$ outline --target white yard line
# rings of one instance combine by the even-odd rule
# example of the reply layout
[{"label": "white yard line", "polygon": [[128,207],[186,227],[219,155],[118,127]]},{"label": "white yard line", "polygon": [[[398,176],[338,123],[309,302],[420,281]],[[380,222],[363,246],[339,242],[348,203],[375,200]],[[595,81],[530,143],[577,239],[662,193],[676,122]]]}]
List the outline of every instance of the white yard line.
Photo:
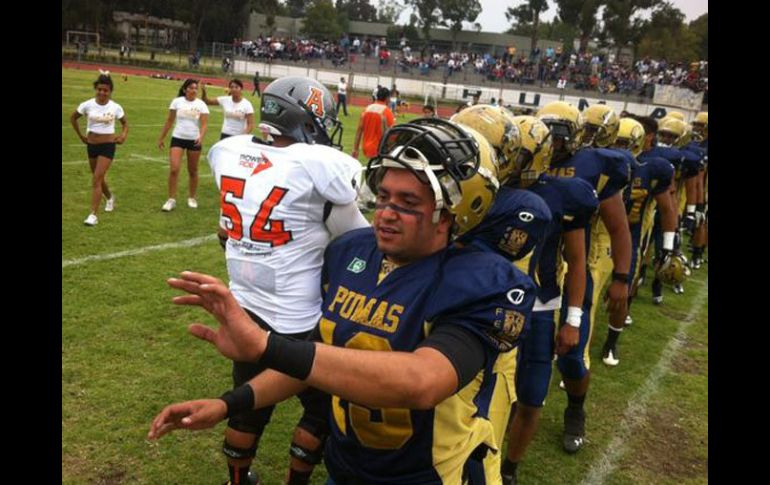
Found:
[{"label": "white yard line", "polygon": [[630,399],[622,421],[615,436],[607,446],[604,452],[594,463],[586,476],[581,483],[585,485],[603,484],[616,468],[635,432],[645,423],[650,400],[658,393],[661,379],[670,372],[673,358],[679,353],[687,338],[686,331],[695,321],[695,317],[702,311],[704,302],[708,295],[708,278],[700,288],[692,303],[691,308],[685,319],[680,322],[677,332],[669,341],[659,360],[643,384]]},{"label": "white yard line", "polygon": [[62,261],[62,269],[67,267],[80,265],[91,262],[108,260],[143,254],[156,251],[178,248],[194,247],[217,239],[216,233],[211,235],[170,243],[149,246],[113,253],[93,255],[79,258]]}]

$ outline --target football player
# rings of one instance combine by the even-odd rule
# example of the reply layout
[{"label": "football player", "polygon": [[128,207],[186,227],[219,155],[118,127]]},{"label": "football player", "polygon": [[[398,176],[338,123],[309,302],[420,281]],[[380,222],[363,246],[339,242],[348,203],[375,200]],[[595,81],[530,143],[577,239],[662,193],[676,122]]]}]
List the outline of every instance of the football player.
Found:
[{"label": "football player", "polygon": [[[631,262],[628,307],[630,308],[635,290],[638,266],[641,256],[644,215],[648,212],[648,206],[656,204],[660,212],[664,235],[663,240],[664,262],[673,250],[674,235],[677,220],[675,210],[669,192],[669,187],[673,179],[674,169],[673,165],[665,159],[658,157],[645,157],[643,152],[650,149],[655,138],[656,122],[650,118],[644,118],[645,125],[632,118],[622,118],[620,122],[616,141],[614,147],[630,151],[636,158],[632,167],[632,182],[626,190],[626,207],[632,241],[632,258]],[[617,341],[623,329],[609,325],[607,337],[602,349],[602,358],[605,365],[614,366],[620,364],[617,349]],[[632,324],[630,312],[625,323]]]},{"label": "football player", "polygon": [[703,169],[699,174],[699,189],[696,208],[696,216],[700,213],[700,220],[696,220],[696,227],[693,242],[693,248],[691,258],[692,266],[695,270],[700,268],[704,258],[703,257],[707,243],[707,185],[708,163],[708,112],[699,112],[696,116],[692,123],[692,128],[695,141],[691,143],[691,147],[694,144],[703,151]]},{"label": "football player", "polygon": [[[378,199],[372,228],[354,230],[334,240],[326,249],[322,274],[323,304],[316,337],[324,343],[289,339],[254,326],[222,283],[209,276],[186,272],[168,284],[190,294],[175,298],[176,303],[202,306],[216,316],[221,326],[216,330],[193,324],[191,333],[213,343],[221,353],[235,360],[257,362],[271,369],[219,399],[191,401],[167,406],[152,422],[149,437],[153,440],[176,428],[207,429],[234,412],[272,405],[312,386],[331,394],[330,435],[323,455],[332,483],[429,484],[462,483],[469,462],[481,460],[488,449],[498,449],[485,404],[493,391],[492,366],[499,354],[516,346],[535,300],[533,280],[498,255],[472,248],[449,248],[450,238],[474,228],[488,211],[498,187],[487,141],[446,120],[423,118],[391,128],[380,146],[379,154],[368,163],[366,180]],[[476,386],[478,372],[490,377]]]},{"label": "football player", "polygon": [[[585,425],[584,403],[590,380],[590,367],[589,348],[596,308],[602,289],[600,285],[605,271],[603,264],[609,254],[612,261],[611,282],[607,291],[610,322],[615,328],[622,328],[627,314],[627,302],[631,252],[631,239],[622,194],[623,188],[630,182],[630,157],[618,151],[588,148],[580,149],[583,138],[583,118],[577,108],[565,102],[552,102],[539,109],[537,116],[549,127],[555,149],[548,174],[560,177],[580,178],[588,182],[598,194],[599,204],[598,217],[594,217],[585,227],[588,252],[588,266],[579,345],[557,358],[557,365],[562,375],[569,402],[564,414],[563,449],[569,453],[576,453],[584,445]],[[564,307],[569,298],[569,289],[567,286],[561,316],[563,326],[568,311]],[[604,225],[609,238],[601,238],[598,226],[599,219]]]},{"label": "football player", "polygon": [[[650,151],[650,156],[660,156],[667,159],[674,165],[675,173],[674,183],[671,184],[670,192],[679,218],[678,227],[688,227],[690,218],[694,223],[694,204],[692,214],[687,206],[687,212],[683,214],[688,197],[692,199],[696,196],[696,186],[694,182],[702,163],[702,158],[693,152],[681,150],[682,143],[687,138],[686,123],[670,116],[659,120],[656,140],[657,146]],[[663,232],[659,212],[656,211],[652,235],[655,243],[655,258],[658,263],[662,262],[664,255],[661,251],[663,242],[662,237]],[[653,302],[660,305],[663,300],[661,279],[656,277],[653,281],[652,286]],[[681,254],[681,228],[675,237],[674,250],[677,255]],[[677,283],[672,287],[675,294],[682,294],[684,290],[682,283]]]},{"label": "football player", "polygon": [[[515,380],[515,393],[511,393],[513,417],[508,435],[507,455],[502,465],[503,482],[507,485],[516,483],[517,468],[536,432],[551,377],[553,356],[565,354],[579,344],[583,313],[582,306],[586,289],[586,248],[585,229],[599,204],[596,193],[589,183],[579,178],[561,178],[542,174],[532,183],[525,179],[511,179],[508,184],[517,185],[541,197],[551,212],[552,219],[546,230],[542,244],[537,245],[531,259],[523,258],[516,264],[527,264],[529,270],[537,275],[538,295],[532,315],[532,323],[519,348]],[[550,133],[544,123],[533,116],[516,116],[515,120],[522,134],[522,159],[528,162],[534,171],[541,172],[547,170],[552,152]],[[556,333],[557,310],[562,309],[562,285],[564,289],[567,311],[562,325]],[[567,273],[560,276],[558,269],[562,260],[567,264]]]},{"label": "football player", "polygon": [[[277,334],[303,339],[309,334],[320,315],[321,292],[319,286],[323,252],[331,239],[350,230],[370,225],[357,209],[355,180],[362,167],[357,161],[333,147],[341,132],[332,97],[325,86],[314,80],[301,77],[285,77],[272,82],[262,94],[260,127],[266,140],[246,135],[228,137],[211,148],[208,158],[221,197],[220,235],[225,247],[230,289],[235,299],[258,326]],[[320,462],[323,443],[329,432],[326,418],[329,397],[313,389],[298,395],[305,411],[294,434],[290,449],[291,461],[288,484],[307,483],[314,466]],[[230,416],[222,449],[227,459],[231,485],[245,483],[262,434],[271,417],[274,405]],[[261,363],[234,361],[232,375],[235,389],[266,369]]]}]

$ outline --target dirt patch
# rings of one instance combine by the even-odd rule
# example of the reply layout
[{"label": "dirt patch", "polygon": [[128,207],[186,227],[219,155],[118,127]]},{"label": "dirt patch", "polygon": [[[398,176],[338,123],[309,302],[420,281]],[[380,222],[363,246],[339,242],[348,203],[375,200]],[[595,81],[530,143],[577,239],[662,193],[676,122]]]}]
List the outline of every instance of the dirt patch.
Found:
[{"label": "dirt patch", "polygon": [[676,373],[680,373],[698,375],[707,375],[707,366],[703,363],[689,355],[688,355],[685,349],[672,363],[672,370]]},{"label": "dirt patch", "polygon": [[708,445],[704,443],[695,443],[693,439],[683,427],[684,419],[671,409],[666,409],[648,413],[647,426],[641,429],[638,450],[644,450],[633,454],[631,459],[634,465],[647,471],[654,476],[670,478],[675,481],[679,481],[683,479],[705,477],[708,472],[708,464],[707,459],[693,456],[690,450],[697,449]]},{"label": "dirt patch", "polygon": [[100,472],[96,479],[91,481],[91,485],[117,485],[127,483],[127,472],[123,469],[117,466],[112,466],[109,470]]},{"label": "dirt patch", "polygon": [[688,314],[684,312],[673,309],[665,306],[660,306],[660,312],[664,315],[678,322],[683,321],[687,318]]}]

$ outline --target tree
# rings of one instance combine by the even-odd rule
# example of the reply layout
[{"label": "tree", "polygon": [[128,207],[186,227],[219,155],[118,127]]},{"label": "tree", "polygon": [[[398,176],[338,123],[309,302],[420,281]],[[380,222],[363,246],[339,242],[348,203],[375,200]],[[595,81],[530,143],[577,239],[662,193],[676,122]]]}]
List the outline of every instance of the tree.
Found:
[{"label": "tree", "polygon": [[596,28],[597,22],[597,13],[599,8],[602,4],[604,0],[555,0],[558,10],[558,16],[560,21],[568,25],[576,26],[580,34],[580,42],[578,52],[585,53],[589,40],[592,36]]},{"label": "tree", "polygon": [[656,58],[664,57],[669,60],[676,61],[692,61],[700,58],[698,35],[684,23],[685,15],[670,3],[666,2],[656,8],[644,30],[644,34],[639,44],[639,54],[643,56],[650,56]]},{"label": "tree", "polygon": [[619,58],[621,49],[629,43],[635,45],[640,41],[646,22],[642,21],[639,17],[633,18],[639,12],[653,8],[660,4],[663,0],[605,0],[606,7],[603,14],[603,20],[605,24],[605,32],[613,41],[617,49],[617,55]]},{"label": "tree", "polygon": [[439,7],[440,0],[405,0],[406,5],[413,7],[412,19],[423,33],[423,37],[426,42],[430,39],[430,31],[432,27],[441,23],[441,11]]},{"label": "tree", "polygon": [[382,23],[395,24],[401,14],[406,7],[407,6],[401,4],[396,0],[379,0],[377,11],[377,17],[376,21]]},{"label": "tree", "polygon": [[292,18],[297,18],[301,17],[306,16],[306,0],[286,0],[286,6],[288,10],[289,14]]},{"label": "tree", "polygon": [[349,20],[353,21],[376,22],[377,20],[377,9],[369,3],[369,0],[337,0],[335,4],[337,11],[346,13]]},{"label": "tree", "polygon": [[505,13],[506,19],[514,23],[513,28],[527,29],[530,33],[531,43],[531,50],[535,50],[537,46],[538,35],[540,23],[540,14],[545,12],[549,9],[548,0],[528,0],[516,7],[508,7]]},{"label": "tree", "polygon": [[342,29],[338,22],[337,12],[330,0],[315,0],[306,10],[306,16],[305,21],[300,29],[300,33],[317,37],[329,39],[338,39],[342,33]]},{"label": "tree", "polygon": [[456,46],[456,36],[462,29],[462,21],[474,22],[481,11],[481,6],[478,0],[440,0],[439,7],[441,14],[441,24],[450,27],[453,43],[453,50]]},{"label": "tree", "polygon": [[697,37],[698,58],[703,60],[708,59],[708,13],[706,13],[689,23],[689,30]]},{"label": "tree", "polygon": [[266,17],[265,25],[269,30],[270,35],[272,35],[275,24],[275,16],[288,15],[288,8],[283,5],[277,0],[251,0],[249,4],[251,10],[255,11],[255,12],[264,14]]}]

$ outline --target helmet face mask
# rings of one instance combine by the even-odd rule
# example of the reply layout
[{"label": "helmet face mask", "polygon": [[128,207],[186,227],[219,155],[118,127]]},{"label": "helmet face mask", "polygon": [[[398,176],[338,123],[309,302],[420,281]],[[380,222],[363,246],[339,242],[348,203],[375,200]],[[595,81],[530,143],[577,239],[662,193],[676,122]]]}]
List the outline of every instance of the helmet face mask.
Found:
[{"label": "helmet face mask", "polygon": [[499,186],[496,176],[496,162],[494,150],[484,136],[469,128],[438,118],[421,118],[393,127],[385,133],[377,155],[369,161],[366,170],[366,182],[372,192],[376,195],[387,168],[407,169],[422,183],[430,186],[435,198],[435,207],[432,223],[438,223],[441,211],[445,209],[456,217],[452,233],[456,236],[463,234],[479,223],[492,205]]},{"label": "helmet face mask", "polygon": [[640,155],[643,149],[645,141],[645,131],[643,125],[634,119],[628,118],[624,118],[620,120],[616,138],[613,144],[614,147],[629,150],[636,158]]},{"label": "helmet face mask", "polygon": [[336,117],[336,110],[331,93],[320,83],[312,79],[301,77],[286,77],[277,79],[267,86],[262,96],[260,129],[268,135],[284,136],[292,139],[296,142],[327,145],[341,150],[342,124]]},{"label": "helmet face mask", "polygon": [[689,141],[689,136],[687,132],[687,124],[684,122],[675,118],[669,118],[663,118],[658,126],[657,139],[658,145],[669,147],[675,147],[682,146]]},{"label": "helmet face mask", "polygon": [[567,153],[575,153],[580,147],[583,138],[584,122],[582,115],[575,107],[567,103],[559,101],[555,101],[546,105],[538,111],[536,116],[547,126],[550,131],[556,153],[556,155],[563,155]]},{"label": "helmet face mask", "polygon": [[617,135],[619,124],[619,119],[612,108],[606,105],[598,104],[589,107],[583,114],[585,119],[584,132],[582,139],[583,146],[607,147],[613,144]]},{"label": "helmet face mask", "polygon": [[691,124],[694,137],[698,141],[702,141],[708,139],[708,112],[699,112],[694,119]]}]

